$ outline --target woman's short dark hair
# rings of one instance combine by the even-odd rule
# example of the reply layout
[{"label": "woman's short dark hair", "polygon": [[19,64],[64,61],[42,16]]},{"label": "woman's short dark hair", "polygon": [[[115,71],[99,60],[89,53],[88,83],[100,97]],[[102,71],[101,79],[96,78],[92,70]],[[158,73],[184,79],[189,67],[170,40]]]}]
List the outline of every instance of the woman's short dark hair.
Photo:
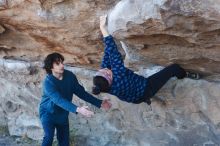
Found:
[{"label": "woman's short dark hair", "polygon": [[64,61],[64,57],[60,54],[55,52],[56,53],[49,54],[46,58],[45,57],[44,64],[43,68],[46,70],[47,74],[52,74],[52,70],[51,70],[53,67],[53,63],[58,62],[63,62]]},{"label": "woman's short dark hair", "polygon": [[92,93],[96,95],[100,94],[102,92],[108,92],[110,88],[109,85],[108,81],[103,77],[101,76],[95,76],[93,79],[93,83],[94,85],[92,89]]}]

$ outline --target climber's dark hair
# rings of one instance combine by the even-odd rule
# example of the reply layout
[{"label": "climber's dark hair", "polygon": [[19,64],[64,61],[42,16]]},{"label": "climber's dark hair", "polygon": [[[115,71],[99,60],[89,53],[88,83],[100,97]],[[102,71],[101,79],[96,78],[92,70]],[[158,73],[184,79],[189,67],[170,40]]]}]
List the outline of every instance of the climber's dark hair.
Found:
[{"label": "climber's dark hair", "polygon": [[55,52],[56,53],[52,53],[47,56],[44,61],[44,66],[43,67],[46,71],[47,74],[52,74],[52,70],[51,70],[53,67],[53,63],[57,62],[55,63],[63,62],[64,61],[64,57],[60,54]]},{"label": "climber's dark hair", "polygon": [[110,88],[109,85],[108,81],[103,77],[101,76],[95,76],[93,79],[93,83],[94,85],[92,89],[92,93],[96,95],[100,94],[102,92],[108,92]]}]

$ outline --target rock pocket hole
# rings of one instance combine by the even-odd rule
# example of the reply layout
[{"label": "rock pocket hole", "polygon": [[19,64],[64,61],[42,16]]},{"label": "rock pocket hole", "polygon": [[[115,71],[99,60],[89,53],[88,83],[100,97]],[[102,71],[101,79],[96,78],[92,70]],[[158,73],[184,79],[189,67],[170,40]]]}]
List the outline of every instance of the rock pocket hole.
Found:
[{"label": "rock pocket hole", "polygon": [[6,111],[11,112],[15,112],[17,109],[17,105],[16,105],[12,102],[11,101],[7,101],[5,105],[6,107]]}]

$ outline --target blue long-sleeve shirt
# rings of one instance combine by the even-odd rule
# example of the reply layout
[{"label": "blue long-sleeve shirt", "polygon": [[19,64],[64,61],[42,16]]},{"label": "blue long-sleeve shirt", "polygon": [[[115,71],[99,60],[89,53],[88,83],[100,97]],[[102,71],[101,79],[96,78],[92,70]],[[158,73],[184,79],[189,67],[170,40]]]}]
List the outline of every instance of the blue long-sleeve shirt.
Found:
[{"label": "blue long-sleeve shirt", "polygon": [[123,101],[132,102],[138,101],[140,99],[144,96],[145,89],[147,85],[147,79],[142,76],[136,74],[131,70],[125,67],[124,64],[122,57],[119,51],[118,50],[113,38],[110,34],[109,36],[105,37],[104,38],[105,47],[104,54],[101,65],[101,68],[108,68],[112,70],[113,75],[113,79],[111,87],[109,93],[116,96]]},{"label": "blue long-sleeve shirt", "polygon": [[47,74],[43,82],[43,90],[42,97],[39,109],[40,117],[41,121],[51,121],[59,123],[64,123],[68,121],[68,116],[69,112],[77,113],[76,112],[77,106],[71,102],[72,100],[73,94],[77,95],[80,98],[94,105],[99,108],[101,107],[101,103],[102,101],[92,96],[92,95],[85,91],[84,87],[81,86],[78,81],[75,75],[71,72],[67,70],[64,70],[63,76],[63,80],[59,80],[51,74]]}]

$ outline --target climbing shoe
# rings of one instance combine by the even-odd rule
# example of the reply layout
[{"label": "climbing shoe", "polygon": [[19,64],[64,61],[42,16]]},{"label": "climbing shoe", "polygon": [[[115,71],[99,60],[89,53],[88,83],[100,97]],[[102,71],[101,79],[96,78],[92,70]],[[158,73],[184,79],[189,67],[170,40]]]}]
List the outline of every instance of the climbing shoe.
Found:
[{"label": "climbing shoe", "polygon": [[198,80],[200,79],[200,75],[197,73],[186,71],[186,77],[191,79]]}]

